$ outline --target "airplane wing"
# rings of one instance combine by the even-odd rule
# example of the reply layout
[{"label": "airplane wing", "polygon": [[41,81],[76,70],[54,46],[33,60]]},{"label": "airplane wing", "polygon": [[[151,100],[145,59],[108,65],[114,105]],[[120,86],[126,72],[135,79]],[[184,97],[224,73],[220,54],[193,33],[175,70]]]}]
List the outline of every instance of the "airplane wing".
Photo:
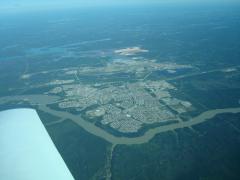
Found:
[{"label": "airplane wing", "polygon": [[52,141],[40,119],[36,111],[32,109],[14,109],[0,112],[0,179],[9,180],[72,180],[74,179]]}]

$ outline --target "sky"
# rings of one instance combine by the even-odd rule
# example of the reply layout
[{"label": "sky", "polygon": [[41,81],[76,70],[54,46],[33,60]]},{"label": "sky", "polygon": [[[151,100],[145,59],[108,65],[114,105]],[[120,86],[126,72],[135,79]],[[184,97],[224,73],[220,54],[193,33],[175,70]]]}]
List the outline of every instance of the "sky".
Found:
[{"label": "sky", "polygon": [[240,0],[42,0],[38,1],[34,0],[0,0],[0,11],[2,12],[6,11],[10,12],[19,11],[36,10],[41,9],[53,9],[60,8],[77,7],[98,6],[120,5],[135,5],[139,4],[166,3],[176,4],[183,3],[223,3],[240,2]]}]

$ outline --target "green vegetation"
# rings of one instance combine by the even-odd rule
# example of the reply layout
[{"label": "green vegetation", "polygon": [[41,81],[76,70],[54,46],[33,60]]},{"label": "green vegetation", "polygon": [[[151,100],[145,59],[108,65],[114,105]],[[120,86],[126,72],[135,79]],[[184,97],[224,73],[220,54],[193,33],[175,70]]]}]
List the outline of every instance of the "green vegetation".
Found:
[{"label": "green vegetation", "polygon": [[57,121],[61,119],[61,118],[45,112],[40,110],[37,110],[37,112],[40,118],[43,123],[44,124],[45,124]]},{"label": "green vegetation", "polygon": [[240,124],[239,120],[240,114],[225,114],[214,118],[214,119],[202,124],[195,126],[194,129],[180,129],[175,132],[168,132],[157,135],[155,138],[148,143],[141,145],[128,146],[124,145],[120,145],[115,148],[112,164],[113,180],[130,179],[143,180],[153,180],[157,179],[172,180],[177,180],[186,179],[197,180],[202,179],[235,180],[239,179],[240,175],[238,169],[240,165],[240,158],[239,154],[240,150],[240,145],[239,140],[240,136],[239,132]]},{"label": "green vegetation", "polygon": [[103,178],[106,174],[105,165],[107,158],[107,152],[110,147],[110,144],[103,140],[95,136],[88,133],[78,126],[71,121],[68,120],[61,123],[46,127],[52,139],[63,158],[69,168],[75,179],[84,180],[88,180],[95,177],[99,177],[96,179],[105,179]]},{"label": "green vegetation", "polygon": [[[240,38],[239,34],[240,24],[240,15],[239,6],[233,7],[213,6],[209,7],[189,6],[163,6],[143,7],[93,8],[77,10],[64,10],[16,14],[0,16],[1,25],[0,30],[0,111],[13,108],[35,108],[48,107],[38,111],[40,117],[62,156],[76,180],[93,179],[104,179],[111,176],[110,169],[112,170],[112,180],[152,180],[208,180],[240,180],[239,136],[240,132],[239,114],[225,114],[191,128],[179,129],[173,132],[166,132],[158,135],[146,144],[129,146],[125,145],[116,145],[111,158],[112,146],[104,140],[87,132],[92,132],[101,128],[100,136],[104,131],[104,137],[114,144],[122,136],[127,139],[133,136],[141,136],[150,129],[160,126],[164,129],[168,125],[181,122],[185,123],[201,113],[212,109],[240,107]],[[109,136],[115,136],[112,141],[105,137]],[[66,118],[63,112],[70,112]],[[91,124],[83,125],[86,120]]]},{"label": "green vegetation", "polygon": [[[230,72],[218,71],[210,73],[201,74],[196,76],[192,76],[180,79],[173,81],[175,86],[182,92],[182,96],[191,101],[196,108],[199,113],[207,109],[219,109],[229,107],[238,107],[240,98],[240,73],[237,69],[236,71]],[[195,113],[196,112],[190,112]]]}]

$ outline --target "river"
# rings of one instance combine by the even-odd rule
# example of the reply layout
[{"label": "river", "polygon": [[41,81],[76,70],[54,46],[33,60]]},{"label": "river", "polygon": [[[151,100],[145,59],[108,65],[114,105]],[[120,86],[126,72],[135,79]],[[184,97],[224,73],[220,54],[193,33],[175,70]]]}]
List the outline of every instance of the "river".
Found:
[{"label": "river", "polygon": [[190,127],[194,125],[202,123],[214,117],[219,114],[226,113],[240,113],[240,107],[234,108],[217,109],[211,110],[206,111],[199,115],[193,118],[188,121],[185,121],[173,124],[162,126],[150,129],[143,135],[138,137],[117,137],[100,128],[89,122],[82,119],[80,115],[74,115],[68,112],[64,111],[57,111],[49,108],[46,104],[51,104],[58,101],[60,99],[55,96],[39,95],[27,95],[25,96],[16,96],[6,97],[0,98],[0,103],[5,103],[9,101],[17,100],[17,101],[21,100],[25,100],[34,105],[39,105],[39,109],[43,111],[62,118],[71,119],[75,123],[88,132],[105,140],[115,145],[120,144],[124,144],[128,145],[139,144],[147,143],[156,135],[163,132],[175,130],[181,128]]}]

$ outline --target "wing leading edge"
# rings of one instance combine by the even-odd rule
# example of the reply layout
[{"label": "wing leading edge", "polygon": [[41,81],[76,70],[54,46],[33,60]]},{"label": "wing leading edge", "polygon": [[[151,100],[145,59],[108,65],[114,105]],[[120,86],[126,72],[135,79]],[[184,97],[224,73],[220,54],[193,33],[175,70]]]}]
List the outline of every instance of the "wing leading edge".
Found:
[{"label": "wing leading edge", "polygon": [[72,180],[74,179],[52,141],[40,119],[36,111],[32,109],[14,109],[0,112],[0,178],[6,180]]}]

